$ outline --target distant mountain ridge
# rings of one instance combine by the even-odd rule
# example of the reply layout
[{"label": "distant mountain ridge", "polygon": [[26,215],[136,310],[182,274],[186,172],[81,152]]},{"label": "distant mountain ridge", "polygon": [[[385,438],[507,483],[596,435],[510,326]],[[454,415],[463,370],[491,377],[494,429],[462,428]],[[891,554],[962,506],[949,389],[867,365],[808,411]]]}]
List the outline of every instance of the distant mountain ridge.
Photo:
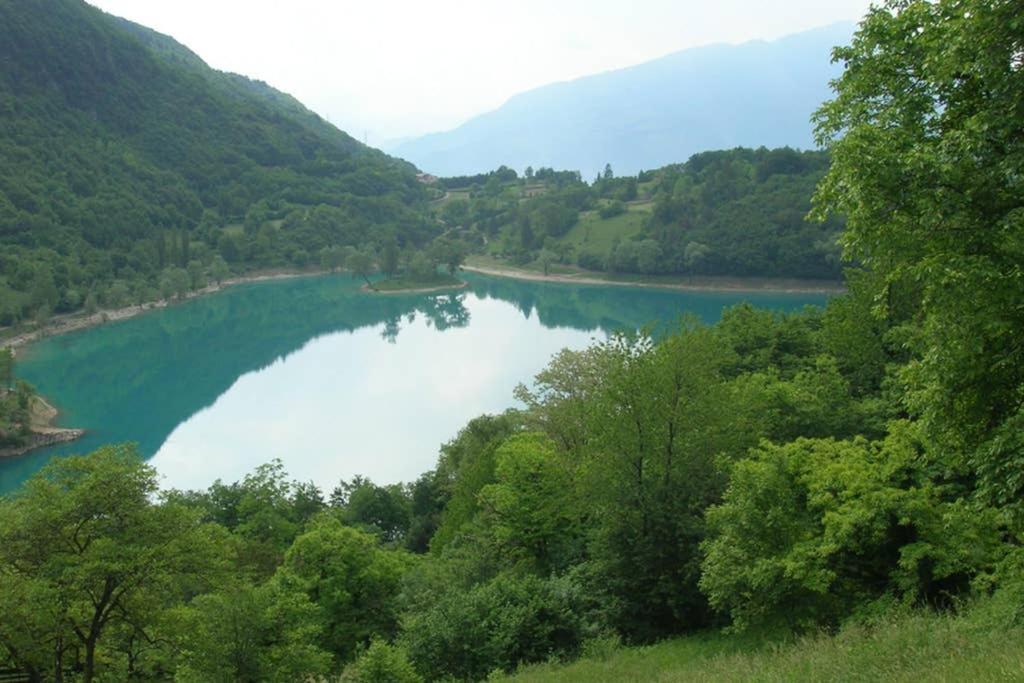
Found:
[{"label": "distant mountain ridge", "polygon": [[528,165],[581,170],[587,179],[611,163],[615,171],[630,174],[684,160],[701,151],[747,146],[814,148],[810,115],[830,94],[829,81],[840,73],[839,67],[830,63],[831,48],[849,41],[855,27],[852,23],[840,23],[788,36],[772,42],[757,41],[736,45],[717,44],[685,50],[636,66],[545,86],[515,96],[496,110],[476,117],[451,131],[432,134],[399,144],[388,151],[436,175],[463,175],[487,171],[503,164],[521,171]]}]

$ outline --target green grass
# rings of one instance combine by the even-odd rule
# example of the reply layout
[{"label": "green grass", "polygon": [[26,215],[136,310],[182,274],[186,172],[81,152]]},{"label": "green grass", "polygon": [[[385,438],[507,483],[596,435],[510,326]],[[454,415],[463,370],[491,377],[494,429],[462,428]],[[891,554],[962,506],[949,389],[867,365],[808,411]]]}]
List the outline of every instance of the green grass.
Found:
[{"label": "green grass", "polygon": [[[624,648],[567,665],[545,664],[526,667],[508,679],[520,683],[546,683],[584,681],[768,681],[893,681],[910,683],[920,681],[1024,681],[1024,631],[1020,619],[1020,606],[989,598],[962,616],[918,612],[890,617],[871,627],[849,626],[836,636],[816,635],[789,642],[717,633],[686,637],[643,648]],[[1016,623],[1008,616],[1015,608],[1018,612]]]},{"label": "green grass", "polygon": [[389,292],[461,286],[465,283],[461,280],[446,273],[438,273],[435,277],[423,279],[402,276],[374,282],[374,286],[378,291]]},{"label": "green grass", "polygon": [[610,249],[616,238],[626,240],[641,232],[647,220],[650,209],[645,204],[637,207],[630,205],[625,213],[606,219],[601,218],[597,211],[582,212],[578,222],[561,240],[573,245],[579,250],[593,251],[604,254]]},{"label": "green grass", "polygon": [[[488,254],[472,254],[466,260],[466,265],[475,267],[500,269],[506,271],[520,271],[528,273],[544,274],[542,265],[535,261],[525,264],[513,264],[507,261]],[[548,267],[548,274],[555,275],[581,274],[586,272],[576,266],[553,263]]]}]

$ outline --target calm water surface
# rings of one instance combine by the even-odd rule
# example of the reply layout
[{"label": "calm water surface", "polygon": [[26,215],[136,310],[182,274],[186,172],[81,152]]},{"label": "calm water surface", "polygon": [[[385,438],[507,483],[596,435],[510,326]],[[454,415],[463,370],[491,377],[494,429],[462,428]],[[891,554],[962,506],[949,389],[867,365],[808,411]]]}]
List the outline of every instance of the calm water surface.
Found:
[{"label": "calm water surface", "polygon": [[233,482],[272,458],[280,458],[293,479],[311,480],[329,490],[341,479],[361,474],[381,483],[411,480],[435,465],[439,445],[452,438],[471,417],[512,407],[514,385],[528,381],[563,347],[579,349],[619,329],[636,329],[655,321],[674,321],[688,312],[710,323],[718,319],[723,308],[741,301],[784,311],[825,303],[824,294],[698,293],[639,288],[533,283],[469,274],[470,287],[455,294],[379,296],[359,292],[358,283],[344,276],[326,276],[250,284],[130,320],[44,340],[23,353],[17,371],[61,410],[60,425],[86,428],[89,434],[75,443],[0,462],[0,493],[12,490],[53,457],[89,451],[105,443],[134,441],[163,477],[164,487],[204,488],[218,478]]}]

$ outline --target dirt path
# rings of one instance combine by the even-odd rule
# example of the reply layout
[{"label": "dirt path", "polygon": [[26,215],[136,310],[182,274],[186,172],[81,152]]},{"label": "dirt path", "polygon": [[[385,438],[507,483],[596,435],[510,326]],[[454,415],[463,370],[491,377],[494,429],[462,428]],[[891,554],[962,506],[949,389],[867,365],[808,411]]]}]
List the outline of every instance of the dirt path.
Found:
[{"label": "dirt path", "polygon": [[812,282],[804,283],[794,280],[762,280],[739,278],[723,278],[710,281],[706,279],[692,283],[670,283],[623,281],[606,279],[595,277],[584,272],[577,274],[553,274],[545,275],[528,271],[484,266],[463,265],[464,270],[492,276],[503,277],[529,281],[653,288],[693,291],[721,291],[836,294],[845,293],[846,289],[843,285]]}]

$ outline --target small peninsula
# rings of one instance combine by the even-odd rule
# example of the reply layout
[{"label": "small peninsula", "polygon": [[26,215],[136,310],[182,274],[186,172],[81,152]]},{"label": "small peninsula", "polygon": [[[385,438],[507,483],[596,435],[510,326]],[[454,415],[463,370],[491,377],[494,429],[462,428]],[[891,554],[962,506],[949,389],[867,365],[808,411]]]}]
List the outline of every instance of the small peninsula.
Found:
[{"label": "small peninsula", "polygon": [[370,291],[380,294],[393,294],[426,293],[456,289],[461,289],[467,287],[468,283],[453,275],[446,273],[438,273],[434,276],[422,278],[411,275],[401,275],[378,281],[362,287],[363,291]]},{"label": "small peninsula", "polygon": [[[76,440],[85,434],[83,429],[60,428],[53,425],[59,412],[43,398],[34,395],[29,398],[27,411],[28,421],[26,426],[17,425],[14,431],[0,427],[0,458],[17,457],[36,449]],[[15,394],[16,390],[0,394],[0,402],[9,397],[5,394]]]}]

